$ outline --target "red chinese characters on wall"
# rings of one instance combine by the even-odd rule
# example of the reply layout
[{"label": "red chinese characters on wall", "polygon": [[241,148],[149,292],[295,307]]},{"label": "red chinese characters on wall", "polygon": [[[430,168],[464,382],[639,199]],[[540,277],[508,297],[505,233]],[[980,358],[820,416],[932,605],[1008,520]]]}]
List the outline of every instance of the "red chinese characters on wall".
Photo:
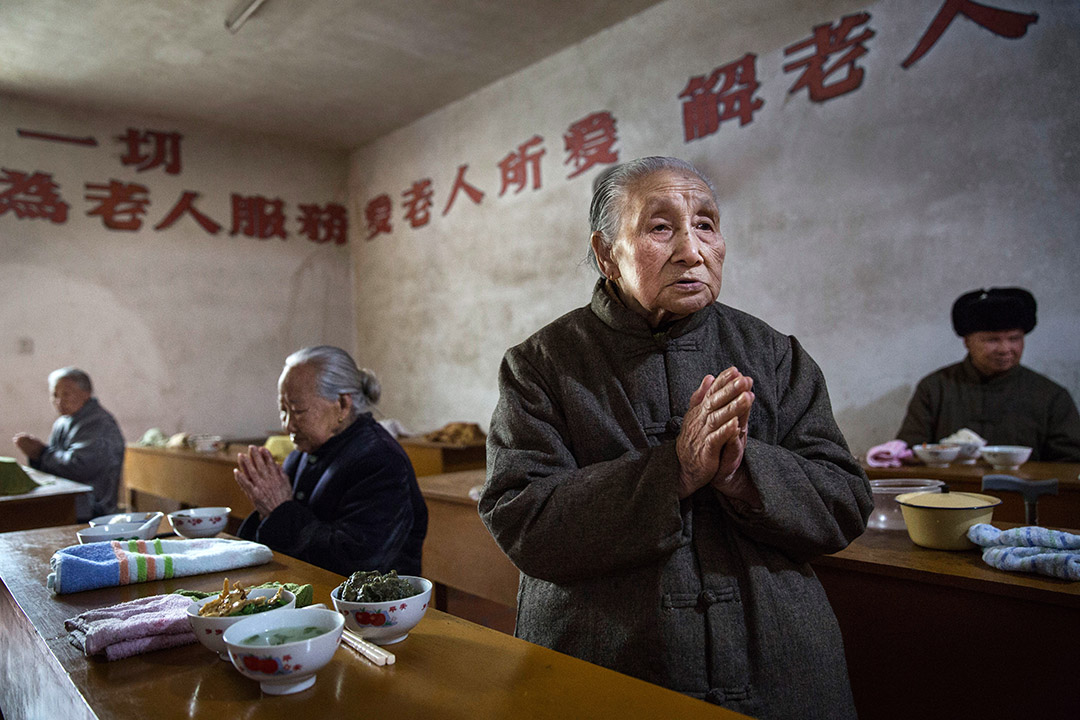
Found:
[{"label": "red chinese characters on wall", "polygon": [[691,77],[687,85],[677,97],[684,99],[683,112],[684,140],[689,141],[711,135],[717,131],[721,122],[737,118],[742,126],[752,122],[754,113],[764,105],[764,101],[753,96],[760,86],[756,78],[756,54],[748,53],[740,59],[714,69],[710,75]]},{"label": "red chinese characters on wall", "polygon": [[912,52],[900,65],[906,69],[910,67],[929,51],[945,31],[957,15],[962,15],[998,36],[1014,39],[1022,37],[1026,34],[1028,26],[1038,21],[1038,14],[1026,14],[983,5],[972,0],[945,0],[936,16]]},{"label": "red chinese characters on wall", "polygon": [[458,167],[457,173],[446,205],[442,212],[443,217],[447,214],[455,202],[458,193],[463,191],[466,195],[474,204],[479,205],[485,194],[476,187],[465,180],[465,174],[468,169],[468,164],[463,164]]},{"label": "red chinese characters on wall", "polygon": [[315,243],[330,243],[338,245],[346,244],[348,227],[347,212],[344,206],[334,203],[330,203],[324,206],[320,206],[316,204],[302,204],[298,206],[302,214],[296,218],[300,226],[300,234]]},{"label": "red chinese characters on wall", "polygon": [[[10,211],[19,219],[46,219],[58,224],[67,222],[68,203],[61,199],[59,185],[48,172],[29,173],[4,169],[0,178],[0,216]],[[84,199],[90,204],[85,216],[99,218],[108,230],[132,232],[140,230],[151,202],[149,189],[146,185],[111,179],[107,182],[86,182]],[[125,133],[114,138],[126,148],[120,159],[121,165],[133,167],[138,172],[160,168],[163,172],[176,175],[182,172],[181,149],[182,134],[129,128]],[[231,236],[241,235],[263,240],[275,237],[288,238],[286,208],[284,200],[256,195],[248,196],[235,193],[230,195],[232,215]],[[300,235],[316,243],[346,244],[348,224],[346,208],[331,202],[325,206],[314,204],[299,205],[301,213],[296,219]],[[217,235],[223,226],[196,206],[201,193],[186,189],[153,229],[159,231],[168,230],[185,216],[189,216],[208,234]],[[17,135],[22,138],[97,148],[97,139],[18,128]]]},{"label": "red chinese characters on wall", "polygon": [[536,148],[543,143],[543,137],[536,135],[518,146],[517,150],[511,152],[498,164],[502,180],[502,186],[499,193],[500,198],[511,186],[515,187],[514,194],[520,193],[526,187],[530,174],[532,178],[532,190],[538,190],[542,187],[540,160],[547,150]]},{"label": "red chinese characters on wall", "polygon": [[405,217],[413,228],[421,227],[427,225],[430,220],[430,211],[433,193],[430,179],[424,179],[414,183],[411,187],[403,193],[405,209]]},{"label": "red chinese characters on wall", "polygon": [[182,137],[179,133],[148,130],[140,131],[129,127],[125,134],[115,138],[126,145],[126,152],[121,158],[121,163],[126,166],[134,166],[138,173],[161,166],[166,173],[175,175],[180,174],[182,167],[180,152],[180,144]]},{"label": "red chinese characters on wall", "polygon": [[110,180],[108,184],[85,183],[85,199],[96,204],[85,214],[100,217],[105,226],[111,230],[136,231],[142,227],[142,218],[150,201],[148,195],[149,191],[146,186],[133,183],[127,183],[117,180]]},{"label": "red chinese characters on wall", "polygon": [[51,174],[38,171],[29,173],[4,168],[0,170],[0,187],[7,185],[7,189],[0,191],[0,216],[12,211],[17,219],[45,219],[60,225],[66,221],[69,205],[60,198],[58,185],[54,182]]},{"label": "red chinese characters on wall", "polygon": [[371,240],[381,233],[390,234],[393,229],[391,222],[393,210],[392,202],[388,194],[382,194],[369,201],[365,209],[365,217],[368,233],[365,239]]},{"label": "red chinese characters on wall", "polygon": [[[785,73],[802,68],[802,74],[789,91],[790,95],[806,87],[811,101],[822,102],[853,91],[861,86],[865,70],[855,65],[856,61],[868,52],[864,44],[876,34],[869,27],[852,37],[853,30],[866,24],[871,17],[867,12],[844,16],[835,26],[827,23],[814,27],[811,37],[787,47],[784,51],[784,55],[794,55],[808,48],[813,48],[813,54],[782,66]],[[845,70],[845,75],[834,80],[829,79]]]},{"label": "red chinese characters on wall", "polygon": [[610,112],[605,111],[592,114],[570,125],[568,132],[563,136],[568,159],[563,164],[573,165],[575,169],[566,178],[573,178],[598,164],[608,164],[617,163],[619,159],[618,151],[613,149],[616,139],[616,121]]}]

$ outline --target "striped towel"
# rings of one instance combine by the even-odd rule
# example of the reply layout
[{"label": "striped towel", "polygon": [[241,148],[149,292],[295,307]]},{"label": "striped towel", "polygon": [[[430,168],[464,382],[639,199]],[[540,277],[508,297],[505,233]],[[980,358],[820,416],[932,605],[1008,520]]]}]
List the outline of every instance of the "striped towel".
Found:
[{"label": "striped towel", "polygon": [[191,628],[187,615],[190,599],[175,595],[156,595],[86,612],[65,621],[65,627],[69,632],[69,641],[87,655],[102,655],[108,660],[116,660],[159,649],[194,643],[197,639]]},{"label": "striped towel", "polygon": [[984,548],[982,559],[992,567],[1009,571],[1033,572],[1069,580],[1080,580],[1080,535],[1034,526],[1019,527],[1003,531],[988,524],[975,524],[968,530],[968,539]]},{"label": "striped towel", "polygon": [[249,541],[219,538],[188,540],[135,540],[100,542],[73,546],[57,551],[50,560],[51,571],[46,585],[57,594],[70,593],[100,588],[221,571],[267,563],[274,555],[267,546]]}]

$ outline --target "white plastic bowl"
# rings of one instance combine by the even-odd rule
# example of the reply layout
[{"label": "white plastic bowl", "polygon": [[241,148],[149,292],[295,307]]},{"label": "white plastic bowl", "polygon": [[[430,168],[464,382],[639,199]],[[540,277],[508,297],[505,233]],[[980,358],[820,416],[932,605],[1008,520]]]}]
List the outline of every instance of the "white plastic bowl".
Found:
[{"label": "white plastic bowl", "polygon": [[77,536],[81,544],[106,541],[135,539],[146,540],[152,539],[156,535],[157,529],[155,525],[144,526],[139,523],[115,523],[106,525],[96,525],[77,531]]},{"label": "white plastic bowl", "polygon": [[393,644],[405,639],[410,631],[422,618],[430,602],[433,584],[423,577],[402,575],[414,588],[418,594],[402,599],[385,602],[352,602],[341,599],[342,583],[331,592],[332,602],[336,610],[344,616],[346,628],[364,638],[379,645]]},{"label": "white plastic bowl", "polygon": [[[250,616],[230,626],[222,635],[232,665],[244,676],[258,682],[263,692],[270,695],[281,695],[299,692],[310,687],[315,683],[317,671],[329,662],[337,649],[344,626],[344,619],[340,613],[330,609],[309,607],[301,609],[282,609]],[[262,646],[249,644],[244,641],[277,629],[317,626],[319,634],[309,639],[276,645]]]},{"label": "white plastic bowl", "polygon": [[874,504],[874,509],[867,523],[867,528],[875,530],[905,530],[906,526],[901,507],[896,501],[897,496],[907,493],[924,492],[940,492],[944,481],[933,479],[892,478],[871,480],[870,484],[872,489]]},{"label": "white plastic bowl", "polygon": [[181,510],[170,513],[168,517],[174,532],[181,537],[189,539],[211,537],[221,532],[226,528],[231,508],[227,507],[206,507]]},{"label": "white plastic bowl", "polygon": [[[159,521],[164,518],[164,513],[158,512],[128,512],[101,516],[91,519],[88,523],[93,526],[121,523],[135,523],[142,524],[151,520],[156,517]],[[157,530],[157,526],[155,526],[155,534]]]},{"label": "white plastic bowl", "polygon": [[996,446],[985,446],[981,448],[981,456],[997,470],[1014,470],[1027,461],[1032,452],[1032,448],[1024,446],[1016,446],[998,445]]},{"label": "white plastic bowl", "polygon": [[[224,631],[239,621],[256,616],[254,615],[241,615],[222,617],[205,617],[198,614],[200,608],[211,601],[219,598],[219,593],[201,600],[193,601],[187,611],[188,620],[198,640],[207,648],[217,653],[222,660],[229,661],[229,656],[223,639]],[[256,615],[263,615],[295,607],[295,596],[290,591],[282,590],[282,597],[286,598],[288,602],[281,607],[263,611]],[[277,588],[257,588],[248,590],[248,597],[273,597],[277,592]]]}]

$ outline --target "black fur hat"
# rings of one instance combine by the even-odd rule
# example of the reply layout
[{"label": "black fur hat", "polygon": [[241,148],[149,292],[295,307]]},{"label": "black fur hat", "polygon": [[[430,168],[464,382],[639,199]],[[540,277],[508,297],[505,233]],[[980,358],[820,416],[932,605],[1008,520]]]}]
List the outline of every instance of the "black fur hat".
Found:
[{"label": "black fur hat", "polygon": [[1027,335],[1036,325],[1036,302],[1032,294],[1025,289],[1013,287],[1001,288],[980,289],[965,293],[956,300],[952,308],[952,321],[955,332],[961,337],[979,331],[994,331],[1020,329]]}]

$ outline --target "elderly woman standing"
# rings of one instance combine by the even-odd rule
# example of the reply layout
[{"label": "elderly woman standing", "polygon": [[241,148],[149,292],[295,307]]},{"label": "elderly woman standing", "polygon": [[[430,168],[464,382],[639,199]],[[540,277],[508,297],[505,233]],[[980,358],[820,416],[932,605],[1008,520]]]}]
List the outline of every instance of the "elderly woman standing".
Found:
[{"label": "elderly woman standing", "polygon": [[288,357],[278,385],[281,420],[297,449],[278,467],[267,449],[253,446],[238,457],[237,482],[255,505],[255,510],[242,524],[237,535],[344,576],[364,569],[415,575],[420,574],[422,546],[427,530],[427,510],[408,457],[393,437],[367,411],[380,397],[379,383],[371,372],[358,369],[350,354],[336,347],[318,346],[301,349]]},{"label": "elderly woman standing", "polygon": [[591,247],[602,275],[587,306],[566,314],[506,353],[500,372],[500,398],[492,419],[488,447],[488,476],[480,500],[480,514],[496,540],[521,571],[516,634],[522,638],[759,718],[849,718],[855,716],[839,629],[825,594],[806,561],[839,550],[862,532],[873,503],[868,483],[835,424],[822,373],[798,342],[749,315],[717,302],[726,250],[713,188],[690,164],[671,158],[646,158],[624,164],[600,179],[593,197]]}]

